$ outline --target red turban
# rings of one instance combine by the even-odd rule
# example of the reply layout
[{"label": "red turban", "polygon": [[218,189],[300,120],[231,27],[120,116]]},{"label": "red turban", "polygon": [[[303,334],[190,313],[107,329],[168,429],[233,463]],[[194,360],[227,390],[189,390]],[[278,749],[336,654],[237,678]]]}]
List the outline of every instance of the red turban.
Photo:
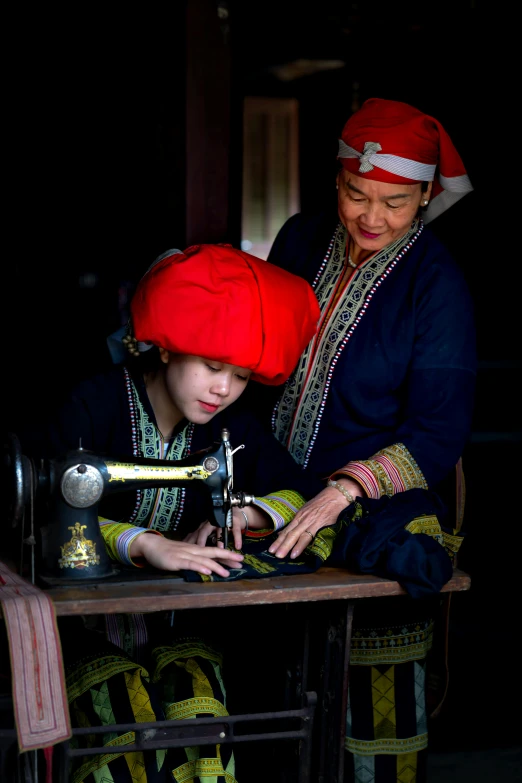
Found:
[{"label": "red turban", "polygon": [[429,207],[422,215],[425,222],[432,220],[473,189],[461,159],[448,134],[436,119],[403,102],[374,98],[365,101],[359,110],[354,113],[345,124],[339,144],[338,156],[344,168],[360,177],[389,183],[410,184],[425,181],[434,181]]},{"label": "red turban", "polygon": [[150,268],[139,283],[131,303],[131,315],[134,335],[138,341],[154,344],[173,353],[194,355],[252,370],[252,379],[271,386],[283,383],[294,369],[302,352],[316,333],[320,311],[313,289],[304,279],[263,260],[225,244],[215,245],[194,245],[183,252],[171,251]]}]

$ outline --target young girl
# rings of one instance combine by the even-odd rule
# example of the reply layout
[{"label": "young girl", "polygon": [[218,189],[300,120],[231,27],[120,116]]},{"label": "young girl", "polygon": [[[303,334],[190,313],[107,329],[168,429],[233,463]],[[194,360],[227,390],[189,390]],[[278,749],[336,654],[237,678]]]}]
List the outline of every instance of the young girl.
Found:
[{"label": "young girl", "polygon": [[[285,381],[317,329],[319,310],[312,288],[301,278],[227,245],[203,245],[163,254],[139,282],[132,301],[130,324],[123,341],[131,353],[127,362],[80,384],[54,417],[43,438],[31,448],[42,456],[59,455],[79,444],[99,454],[178,460],[217,441],[224,426],[229,430],[233,447],[244,445],[234,458],[234,489],[256,494],[256,504],[233,512],[234,545],[240,549],[242,528],[281,528],[308,497],[302,473],[284,447],[260,425],[239,399],[250,381],[277,386]],[[72,725],[87,726],[205,715],[227,715],[219,654],[202,640],[212,621],[199,609],[197,629],[190,613],[177,613],[173,629],[166,614],[108,615],[88,624],[71,619],[60,622]],[[189,570],[226,577],[244,558],[239,552],[205,544],[212,529],[208,523],[204,493],[172,486],[117,494],[104,498],[100,505],[102,535],[111,558],[130,568],[146,564],[166,571]],[[107,779],[115,782],[164,780],[195,781],[210,774],[221,783],[235,781],[234,758],[229,744],[200,754],[197,748],[125,753],[125,745],[134,742],[134,733],[103,735],[108,754],[84,757],[71,776],[73,783]]]}]

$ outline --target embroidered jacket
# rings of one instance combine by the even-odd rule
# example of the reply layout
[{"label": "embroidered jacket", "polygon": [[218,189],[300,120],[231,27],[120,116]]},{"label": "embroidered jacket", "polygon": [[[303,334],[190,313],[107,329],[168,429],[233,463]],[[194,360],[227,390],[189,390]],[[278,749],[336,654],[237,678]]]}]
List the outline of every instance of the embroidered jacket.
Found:
[{"label": "embroidered jacket", "polygon": [[[141,377],[132,375],[126,367],[117,366],[107,371],[80,383],[49,425],[44,442],[30,448],[40,456],[59,455],[80,445],[98,454],[122,458],[136,456],[178,460],[219,440],[223,426],[229,429],[233,449],[243,443],[245,447],[234,455],[234,491],[242,490],[257,497],[255,503],[269,515],[274,531],[288,523],[310,495],[305,477],[285,448],[256,419],[241,403],[241,399],[215,417],[206,425],[194,425],[184,421],[179,423],[167,448],[156,426],[155,418]],[[119,493],[102,498],[99,508],[101,529],[110,557],[124,564],[133,565],[128,553],[130,542],[146,528],[182,538],[208,517],[204,492],[172,486]]]},{"label": "embroidered jacket", "polygon": [[318,335],[306,351],[294,373],[282,389],[272,414],[273,430],[307,472],[312,483],[343,472],[359,481],[371,499],[413,488],[438,489],[450,478],[454,485],[455,469],[470,434],[476,375],[475,328],[471,296],[461,270],[444,245],[420,220],[415,220],[408,234],[361,265],[340,291],[338,282],[344,264],[347,234],[335,213],[311,215],[297,214],[284,223],[267,259],[305,277],[313,286],[321,306],[322,320]]}]

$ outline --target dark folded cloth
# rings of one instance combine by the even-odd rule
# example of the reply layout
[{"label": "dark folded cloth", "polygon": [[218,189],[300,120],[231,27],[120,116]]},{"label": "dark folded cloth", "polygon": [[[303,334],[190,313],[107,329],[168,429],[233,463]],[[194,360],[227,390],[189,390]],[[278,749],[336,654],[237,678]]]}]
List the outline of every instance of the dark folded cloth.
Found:
[{"label": "dark folded cloth", "polygon": [[413,598],[422,598],[436,594],[451,577],[453,572],[451,552],[445,545],[447,539],[454,548],[462,539],[443,524],[448,514],[440,498],[429,490],[412,489],[390,497],[384,496],[379,499],[359,498],[339,515],[335,525],[319,531],[313,542],[296,561],[288,557],[280,559],[269,553],[268,549],[277,536],[277,532],[260,539],[244,537],[242,553],[246,556],[238,569],[230,569],[230,576],[204,575],[191,571],[183,571],[185,581],[227,581],[314,572],[324,564],[347,568],[355,572],[371,574],[397,580]]},{"label": "dark folded cloth", "polygon": [[[444,526],[447,515],[447,511],[439,497],[430,491],[421,489],[412,489],[390,497],[384,496],[379,499],[360,498],[339,515],[338,522],[342,523],[341,528],[337,534],[332,554],[327,565],[343,566],[361,573],[369,573],[398,581],[413,598],[421,598],[437,593],[451,577],[453,572],[452,559],[444,544],[448,537],[454,542],[456,537],[451,529]],[[423,529],[431,532],[418,532]]]},{"label": "dark folded cloth", "polygon": [[216,574],[203,575],[193,571],[184,571],[183,576],[186,581],[233,581],[241,579],[263,578],[289,574],[312,573],[318,570],[332,550],[332,545],[336,531],[341,529],[340,521],[336,526],[320,530],[314,540],[298,559],[284,558],[279,558],[267,551],[279,534],[275,532],[261,538],[244,537],[242,552],[245,557],[239,568],[227,569],[231,572],[229,577],[222,577]]}]

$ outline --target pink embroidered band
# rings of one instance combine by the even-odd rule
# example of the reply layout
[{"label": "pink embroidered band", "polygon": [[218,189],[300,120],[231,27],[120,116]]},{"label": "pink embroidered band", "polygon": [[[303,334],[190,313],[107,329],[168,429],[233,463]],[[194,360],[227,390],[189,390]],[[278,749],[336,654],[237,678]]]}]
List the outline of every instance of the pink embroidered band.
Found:
[{"label": "pink embroidered band", "polygon": [[49,747],[72,736],[66,690],[61,647],[54,606],[51,600],[42,590],[16,574],[0,560],[0,599],[9,643],[14,713],[20,752]]}]

